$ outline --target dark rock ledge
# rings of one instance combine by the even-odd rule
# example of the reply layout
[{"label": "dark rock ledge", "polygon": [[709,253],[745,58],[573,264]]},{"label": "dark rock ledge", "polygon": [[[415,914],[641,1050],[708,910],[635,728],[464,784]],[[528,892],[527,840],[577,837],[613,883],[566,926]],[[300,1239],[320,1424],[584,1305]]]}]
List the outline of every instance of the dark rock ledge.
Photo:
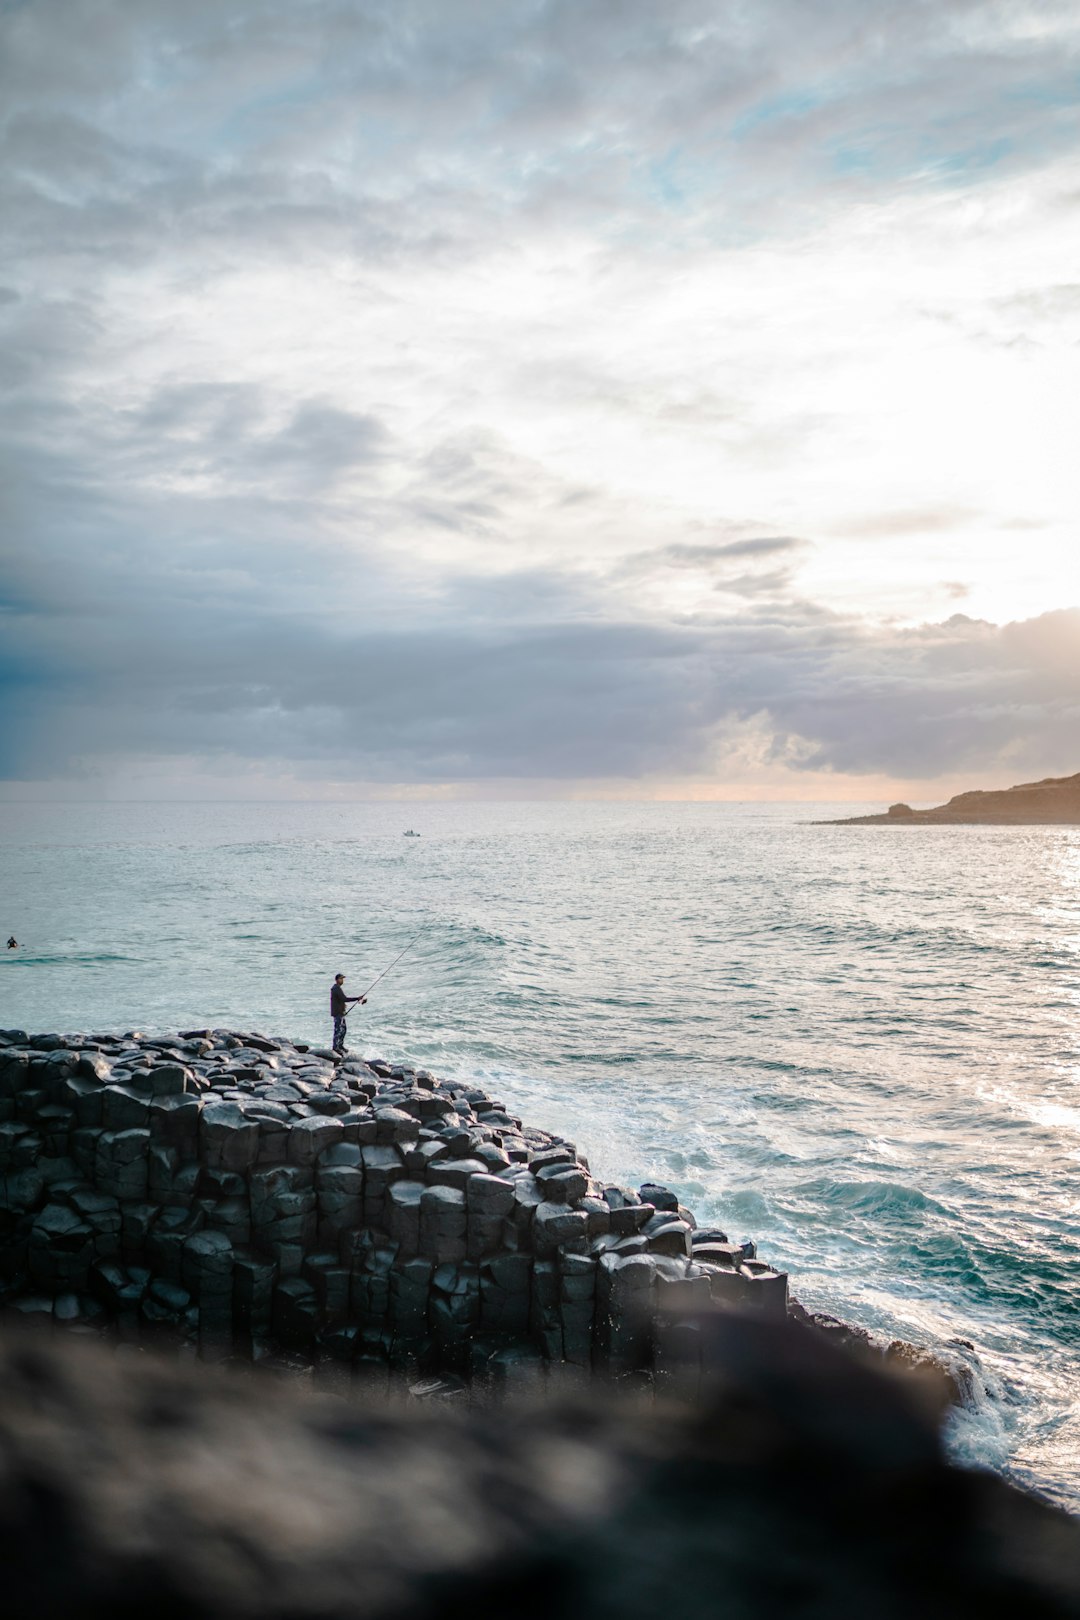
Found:
[{"label": "dark rock ledge", "polygon": [[718,1228],[702,1229],[665,1186],[627,1188],[598,1182],[572,1142],[528,1126],[477,1087],[439,1080],[424,1070],[347,1057],[254,1033],[192,1029],[171,1040],[137,1034],[66,1037],[0,1030],[0,1309],[8,1315],[104,1333],[128,1343],[165,1343],[216,1361],[236,1357],[309,1371],[335,1390],[364,1378],[385,1384],[388,1373],[494,1390],[579,1381],[591,1371],[695,1395],[704,1364],[695,1314],[719,1307],[782,1323],[786,1317],[876,1355],[925,1364],[930,1358],[906,1345],[880,1346],[852,1327],[804,1312],[788,1295],[788,1279]]}]

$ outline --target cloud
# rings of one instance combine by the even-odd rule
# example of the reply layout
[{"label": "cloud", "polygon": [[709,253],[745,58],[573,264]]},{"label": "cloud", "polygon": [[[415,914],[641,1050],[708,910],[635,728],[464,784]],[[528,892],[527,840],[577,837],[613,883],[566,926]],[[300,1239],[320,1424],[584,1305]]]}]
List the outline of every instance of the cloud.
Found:
[{"label": "cloud", "polygon": [[[784,594],[786,575],[720,576],[723,589],[749,594],[743,610],[715,615],[635,612],[601,572],[542,568],[450,576],[427,601],[394,574],[394,558],[373,546],[361,564],[325,537],[305,538],[296,508],[269,503],[258,534],[245,543],[229,511],[186,495],[173,503],[180,534],[207,529],[205,547],[175,554],[167,531],[147,551],[140,522],[63,573],[54,568],[49,523],[24,557],[2,617],[6,691],[0,766],[7,777],[39,778],[141,757],[288,761],[300,773],[357,780],[432,783],[515,778],[714,778],[723,773],[728,740],[750,723],[768,739],[769,754],[791,769],[920,776],[1072,757],[1080,708],[1080,610],[997,626],[958,614],[944,623],[882,628]],[[742,548],[700,547],[709,563],[738,563]],[[81,518],[99,536],[115,515],[90,505]],[[61,492],[50,507],[62,523],[68,502]],[[767,536],[782,555],[795,543]]]},{"label": "cloud", "polygon": [[[1071,113],[1080,31],[1074,7],[1009,0],[832,0],[718,8],[706,0],[630,1],[613,10],[548,0],[524,8],[458,0],[271,0],[255,9],[219,0],[30,0],[0,9],[0,247],[6,263],[0,297],[0,670],[6,697],[0,776],[50,776],[142,757],[250,761],[374,781],[702,777],[718,772],[749,726],[787,770],[941,772],[1020,758],[1068,767],[1076,708],[1074,619],[1047,613],[1076,541],[1070,376],[1080,303],[1059,268],[1080,250]],[[929,623],[944,590],[973,616]]]},{"label": "cloud", "polygon": [[761,536],[712,545],[686,544],[672,544],[655,555],[674,566],[696,566],[713,563],[725,563],[729,559],[744,559],[771,558],[784,554],[789,555],[804,548],[808,542],[792,537]]},{"label": "cloud", "polygon": [[374,415],[347,410],[322,397],[279,400],[252,386],[199,384],[166,387],[134,413],[138,434],[145,444],[145,464],[171,470],[174,476],[208,478],[236,489],[256,484],[319,491],[358,469],[373,467],[390,451],[391,435]]},{"label": "cloud", "polygon": [[969,527],[979,516],[978,512],[956,507],[930,508],[862,514],[833,526],[833,534],[867,539],[899,537],[942,532]]},{"label": "cloud", "polygon": [[525,9],[409,0],[397,5],[313,3],[300,9],[274,0],[252,12],[233,5],[32,0],[2,16],[10,223],[42,252],[62,230],[67,251],[153,252],[164,227],[171,253],[180,228],[191,245],[258,239],[265,249],[337,239],[371,252],[429,250],[442,239],[467,253],[469,240],[502,229],[508,213],[597,221],[599,208],[617,235],[649,218],[683,214],[692,230],[739,229],[787,210],[816,210],[837,184],[864,195],[869,183],[947,185],[1028,167],[1072,146],[1070,109],[1079,33],[1067,7],[903,4],[894,0],[806,7],[783,0],[742,13],[696,0],[673,0],[660,11],[643,0],[627,0],[617,16],[552,0]]},{"label": "cloud", "polygon": [[942,624],[927,625],[874,640],[861,636],[830,656],[799,692],[787,695],[772,711],[780,729],[814,745],[801,756],[800,768],[863,772],[882,769],[897,777],[933,777],[965,769],[991,771],[1004,762],[1035,770],[1056,759],[1069,771],[1076,756],[1076,728],[1080,713],[1080,609],[997,626],[958,615]]}]

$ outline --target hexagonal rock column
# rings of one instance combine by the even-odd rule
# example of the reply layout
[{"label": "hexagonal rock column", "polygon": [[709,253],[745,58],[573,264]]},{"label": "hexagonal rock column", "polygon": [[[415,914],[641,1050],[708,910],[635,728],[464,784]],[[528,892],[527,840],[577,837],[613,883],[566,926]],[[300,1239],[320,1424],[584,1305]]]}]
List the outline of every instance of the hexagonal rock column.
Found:
[{"label": "hexagonal rock column", "polygon": [[671,1190],[654,1183],[636,1191],[598,1183],[571,1143],[525,1125],[483,1091],[398,1065],[347,1059],[254,1032],[203,1030],[165,1039],[138,1034],[66,1038],[0,1031],[0,1303],[90,1327],[113,1321],[125,1335],[195,1339],[203,1355],[223,1355],[233,1343],[259,1359],[282,1345],[347,1384],[352,1368],[452,1366],[502,1388],[528,1384],[548,1370],[674,1373],[679,1323],[709,1301],[780,1318],[787,1310],[787,1280],[714,1228],[702,1233]]}]

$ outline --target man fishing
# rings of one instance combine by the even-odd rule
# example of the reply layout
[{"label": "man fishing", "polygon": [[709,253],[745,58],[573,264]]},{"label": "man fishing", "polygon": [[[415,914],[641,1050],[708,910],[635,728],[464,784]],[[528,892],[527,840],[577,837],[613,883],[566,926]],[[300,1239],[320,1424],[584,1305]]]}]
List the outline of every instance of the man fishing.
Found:
[{"label": "man fishing", "polygon": [[343,987],[345,976],[342,972],[335,976],[330,993],[330,1008],[333,1021],[333,1035],[332,1046],[334,1051],[342,1055],[346,1053],[345,1041],[347,1033],[346,1015],[349,1005],[358,1003],[362,1004],[366,1003],[366,996],[346,997]]},{"label": "man fishing", "polygon": [[346,1049],[344,1043],[347,1032],[346,1015],[350,1004],[366,1004],[367,996],[403,958],[415,945],[430,924],[426,923],[387,967],[383,969],[367,986],[362,996],[346,997],[343,987],[345,977],[343,973],[336,974],[330,995],[330,1007],[333,1020],[333,1050],[340,1055],[345,1055]]}]

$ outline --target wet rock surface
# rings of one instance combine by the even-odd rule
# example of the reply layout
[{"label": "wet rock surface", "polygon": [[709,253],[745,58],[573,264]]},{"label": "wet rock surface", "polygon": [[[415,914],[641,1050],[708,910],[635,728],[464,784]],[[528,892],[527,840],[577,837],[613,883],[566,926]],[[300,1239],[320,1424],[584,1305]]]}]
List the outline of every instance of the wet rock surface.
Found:
[{"label": "wet rock surface", "polygon": [[[943,1462],[934,1425],[914,1384],[872,1369],[790,1325],[715,1313],[683,1322],[703,1339],[713,1372],[696,1407],[592,1393],[588,1398],[465,1409],[445,1379],[419,1379],[401,1401],[343,1402],[257,1368],[242,1373],[10,1327],[0,1334],[0,1547],[5,1615],[14,1620],[159,1614],[174,1620],[422,1620],[502,1610],[528,1617],[578,1610],[596,1620],[654,1620],[658,1612],[749,1620],[906,1620],[1005,1616],[1049,1620],[1080,1615],[1080,1526],[990,1475],[962,1473]],[[428,1298],[427,1261],[414,1261],[392,1275]],[[496,1261],[500,1287],[513,1294],[518,1262]],[[439,1298],[455,1301],[454,1267],[447,1267]]]}]

